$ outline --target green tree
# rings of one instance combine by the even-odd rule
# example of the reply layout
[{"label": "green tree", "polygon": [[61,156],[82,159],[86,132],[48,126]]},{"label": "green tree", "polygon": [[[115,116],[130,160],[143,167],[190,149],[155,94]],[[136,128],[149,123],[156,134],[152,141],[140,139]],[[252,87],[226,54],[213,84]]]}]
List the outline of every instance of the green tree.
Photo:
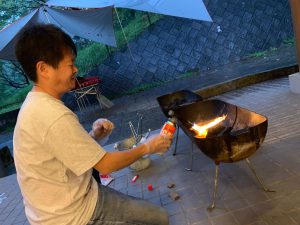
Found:
[{"label": "green tree", "polygon": [[[35,8],[40,6],[44,1],[28,0],[21,1],[17,0],[0,0],[0,29],[2,29],[16,20],[23,16],[27,14]],[[0,85],[9,86],[16,88],[21,88],[28,85],[29,81],[27,77],[18,64],[2,60],[0,62]]]},{"label": "green tree", "polygon": [[35,8],[40,6],[45,1],[29,0],[22,0],[24,1],[16,0],[0,0],[0,16],[1,14],[0,23],[0,29],[11,23],[20,17],[25,15]]}]

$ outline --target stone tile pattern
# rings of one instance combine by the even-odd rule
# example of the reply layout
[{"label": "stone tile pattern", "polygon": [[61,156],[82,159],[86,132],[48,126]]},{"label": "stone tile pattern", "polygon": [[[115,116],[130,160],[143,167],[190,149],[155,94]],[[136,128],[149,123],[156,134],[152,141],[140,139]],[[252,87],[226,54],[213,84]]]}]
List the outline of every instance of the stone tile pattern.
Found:
[{"label": "stone tile pattern", "polygon": [[29,224],[27,221],[24,210],[23,202],[21,193],[16,179],[16,174],[6,177],[0,179],[0,224],[3,225],[25,225]]},{"label": "stone tile pattern", "polygon": [[[180,131],[177,155],[173,156],[171,150],[163,156],[155,155],[151,156],[152,163],[150,168],[138,172],[139,178],[135,183],[131,182],[132,177],[138,173],[126,168],[113,174],[115,179],[110,186],[115,189],[130,195],[143,198],[167,209],[170,216],[171,225],[232,225],[236,224],[243,225],[300,225],[300,152],[298,151],[300,143],[300,108],[299,95],[290,93],[287,78],[283,78],[276,80],[268,81],[230,92],[218,97],[223,100],[249,109],[268,117],[269,123],[268,132],[264,144],[250,159],[256,168],[258,173],[262,178],[266,186],[276,190],[276,193],[266,193],[260,187],[244,161],[220,165],[219,187],[217,196],[216,209],[210,213],[206,209],[210,202],[213,189],[214,163],[201,152],[195,149],[194,154],[193,169],[192,173],[184,169],[190,166],[190,159],[191,141]],[[27,224],[24,213],[21,195],[14,175],[0,179],[0,224]],[[176,191],[180,196],[180,200],[174,201],[167,196],[171,191]],[[147,185],[151,183],[155,190],[148,192]],[[168,182],[176,185],[172,190],[167,187]]]},{"label": "stone tile pattern", "polygon": [[[112,95],[120,93],[140,84],[152,82],[174,80],[186,72],[191,71],[197,71],[202,72],[231,62],[238,61],[249,54],[279,47],[282,42],[293,36],[291,17],[289,3],[285,0],[271,1],[253,0],[249,1],[229,0],[205,0],[205,4],[214,22],[213,23],[188,19],[166,16],[158,22],[154,24],[144,32],[134,41],[129,44],[133,56],[133,60],[128,49],[122,52],[120,51],[115,53],[96,69],[92,71],[92,74],[96,74],[101,76],[103,81],[102,86],[102,90],[105,95]],[[221,32],[217,32],[220,25]]]},{"label": "stone tile pattern", "polygon": [[137,112],[138,113],[144,114],[142,128],[143,133],[150,129],[154,130],[159,129],[166,120],[166,118],[163,114],[156,99],[157,97],[185,89],[190,90],[198,90],[215,86],[222,83],[243,78],[252,74],[256,74],[265,71],[272,71],[276,68],[284,68],[296,64],[297,61],[294,47],[284,47],[270,53],[264,58],[258,57],[232,63],[210,71],[183,79],[179,79],[175,81],[169,82],[161,86],[144,91],[134,95],[124,96],[114,100],[114,107],[100,111],[96,104],[94,107],[90,107],[83,113],[77,113],[81,122],[87,131],[91,129],[93,121],[102,117],[107,118],[115,123],[116,127],[110,136],[109,142],[112,143],[127,138],[132,135],[128,125],[131,120],[136,128],[138,120]]}]

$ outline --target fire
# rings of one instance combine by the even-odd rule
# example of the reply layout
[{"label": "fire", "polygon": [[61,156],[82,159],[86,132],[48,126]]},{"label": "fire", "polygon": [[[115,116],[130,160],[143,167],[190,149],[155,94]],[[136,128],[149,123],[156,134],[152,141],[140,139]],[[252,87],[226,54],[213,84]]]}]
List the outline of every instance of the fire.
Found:
[{"label": "fire", "polygon": [[218,117],[210,122],[201,126],[194,123],[192,127],[189,129],[196,131],[196,133],[197,133],[195,137],[198,138],[206,138],[206,137],[208,133],[208,129],[215,126],[224,120],[225,120],[226,116],[227,115],[222,115],[224,116]]}]

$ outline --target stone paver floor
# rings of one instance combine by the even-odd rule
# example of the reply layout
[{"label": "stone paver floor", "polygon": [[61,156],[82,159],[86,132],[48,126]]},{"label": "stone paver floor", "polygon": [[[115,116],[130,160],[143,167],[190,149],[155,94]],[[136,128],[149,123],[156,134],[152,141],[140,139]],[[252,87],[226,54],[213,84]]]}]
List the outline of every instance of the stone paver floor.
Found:
[{"label": "stone paver floor", "polygon": [[[180,131],[177,156],[173,156],[171,151],[162,156],[156,155],[152,156],[152,164],[149,168],[139,172],[139,178],[134,184],[130,181],[136,173],[126,168],[113,174],[115,179],[110,186],[115,189],[133,196],[141,197],[166,208],[169,212],[171,224],[176,225],[196,224],[200,225],[232,225],[236,224],[245,225],[249,224],[256,225],[293,225],[300,224],[300,124],[300,96],[290,92],[287,78],[277,79],[246,87],[217,97],[223,100],[255,111],[268,117],[269,121],[268,132],[264,143],[260,149],[250,158],[267,187],[277,190],[275,193],[267,193],[262,190],[244,161],[220,165],[219,186],[216,209],[210,213],[206,209],[210,202],[213,189],[214,163],[197,149],[194,153],[193,171],[189,172],[184,169],[189,165],[191,141]],[[20,194],[15,175],[0,179],[0,224],[6,225],[15,224],[27,224],[22,203],[22,198]],[[180,200],[174,201],[168,197],[169,191],[176,191],[180,196]],[[155,190],[147,191],[147,185],[151,183]],[[166,186],[170,182],[176,185],[172,190]],[[112,149],[112,145],[108,145],[107,149]]]}]

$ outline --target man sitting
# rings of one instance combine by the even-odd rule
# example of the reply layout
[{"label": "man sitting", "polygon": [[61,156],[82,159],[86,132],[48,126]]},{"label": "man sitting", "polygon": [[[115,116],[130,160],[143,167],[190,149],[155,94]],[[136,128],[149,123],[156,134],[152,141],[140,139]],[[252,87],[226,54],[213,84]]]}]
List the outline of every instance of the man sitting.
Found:
[{"label": "man sitting", "polygon": [[80,225],[85,224],[149,224],[153,225],[158,224],[163,225],[168,224],[168,215],[164,209],[142,200],[128,196],[98,184],[92,176],[93,167],[102,174],[107,174],[125,167],[147,154],[165,152],[169,148],[172,136],[156,135],[148,139],[145,143],[127,151],[117,152],[106,152],[93,138],[100,139],[111,133],[114,126],[110,121],[103,119],[95,126],[90,136],[80,124],[76,115],[65,106],[61,100],[62,95],[75,87],[75,75],[77,71],[74,61],[77,53],[76,48],[71,38],[60,29],[52,25],[36,25],[25,29],[20,34],[16,46],[16,56],[22,67],[28,76],[34,83],[33,89],[29,92],[20,110],[14,133],[14,156],[18,181],[24,200],[26,216],[31,224],[55,224],[59,225],[68,224]]}]

